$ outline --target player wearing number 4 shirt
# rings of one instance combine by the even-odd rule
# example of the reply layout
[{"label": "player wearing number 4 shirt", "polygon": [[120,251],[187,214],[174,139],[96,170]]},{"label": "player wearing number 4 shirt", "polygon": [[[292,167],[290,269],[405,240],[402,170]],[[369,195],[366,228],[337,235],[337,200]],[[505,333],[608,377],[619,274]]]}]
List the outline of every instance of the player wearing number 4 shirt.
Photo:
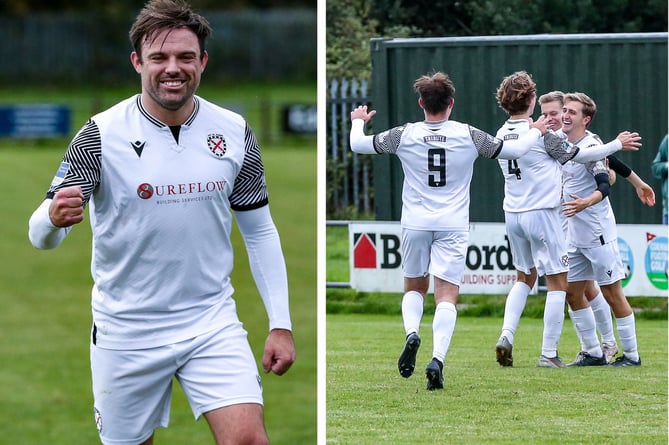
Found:
[{"label": "player wearing number 4 shirt", "polygon": [[404,173],[401,222],[402,232],[402,265],[404,277],[404,293],[402,301],[402,313],[406,337],[405,345],[398,361],[398,370],[404,378],[412,375],[420,342],[419,327],[423,312],[423,300],[428,290],[430,275],[434,277],[434,295],[436,307],[433,323],[433,346],[432,359],[426,368],[427,390],[443,389],[443,363],[449,348],[456,321],[456,306],[460,282],[465,268],[465,255],[468,244],[470,189],[474,162],[479,157],[494,159],[517,159],[539,142],[546,131],[543,117],[531,124],[532,128],[517,140],[503,141],[469,125],[449,120],[454,104],[455,89],[447,74],[438,72],[418,78],[413,85],[419,97],[418,102],[426,117],[423,122],[408,123],[371,136],[365,136],[364,125],[376,113],[361,105],[352,112],[350,141],[353,152],[369,154],[394,154],[400,159]]},{"label": "player wearing number 4 shirt", "polygon": [[[569,162],[588,162],[600,159],[622,148],[634,149],[637,145],[638,135],[623,131],[614,141],[591,150],[584,150],[564,144],[534,144],[525,155],[516,160],[500,160],[499,164],[505,180],[505,194],[503,205],[507,235],[510,243],[514,267],[517,271],[517,280],[507,296],[502,332],[495,349],[497,362],[502,366],[513,366],[512,351],[515,333],[529,293],[535,284],[537,276],[545,275],[548,290],[545,303],[542,351],[538,361],[540,367],[565,367],[557,353],[557,348],[563,325],[567,282],[568,261],[566,241],[561,226],[560,208],[562,200],[562,164]],[[536,105],[536,85],[529,74],[521,70],[504,78],[497,90],[497,99],[500,106],[509,114],[509,118],[497,133],[497,137],[504,140],[516,140],[530,130],[528,121]]]}]

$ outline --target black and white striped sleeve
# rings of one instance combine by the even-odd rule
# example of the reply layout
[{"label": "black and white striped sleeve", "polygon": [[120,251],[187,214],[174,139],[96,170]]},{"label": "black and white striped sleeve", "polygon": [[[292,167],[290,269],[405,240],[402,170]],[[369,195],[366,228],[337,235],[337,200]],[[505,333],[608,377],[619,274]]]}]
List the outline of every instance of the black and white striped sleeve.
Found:
[{"label": "black and white striped sleeve", "polygon": [[74,137],[67,150],[62,160],[61,167],[65,172],[61,182],[53,182],[47,193],[47,198],[51,199],[57,191],[63,188],[73,186],[80,186],[85,197],[84,203],[88,202],[92,193],[99,183],[101,172],[101,139],[99,130],[94,121],[89,120]]},{"label": "black and white striped sleeve", "polygon": [[503,145],[503,141],[473,126],[468,126],[471,139],[479,155],[479,156],[487,158],[494,159],[499,155],[502,150]]},{"label": "black and white striped sleeve", "polygon": [[259,146],[253,130],[247,124],[245,130],[245,154],[243,163],[239,173],[236,178],[233,186],[233,190],[229,199],[232,209],[236,211],[250,210],[262,207],[268,204],[268,196],[263,165]]},{"label": "black and white striped sleeve", "polygon": [[396,153],[400,145],[402,136],[406,128],[406,124],[401,126],[395,127],[377,134],[373,135],[373,146],[375,151],[379,154],[392,154]]},{"label": "black and white striped sleeve", "polygon": [[72,226],[64,227],[54,226],[49,215],[49,208],[55,194],[58,190],[70,186],[81,186],[85,198],[84,203],[88,201],[93,191],[99,182],[101,165],[101,139],[97,125],[90,119],[75,136],[67,150],[56,174],[47,193],[46,198],[33,213],[29,220],[29,239],[34,246],[39,249],[52,249],[60,245],[72,228]]}]

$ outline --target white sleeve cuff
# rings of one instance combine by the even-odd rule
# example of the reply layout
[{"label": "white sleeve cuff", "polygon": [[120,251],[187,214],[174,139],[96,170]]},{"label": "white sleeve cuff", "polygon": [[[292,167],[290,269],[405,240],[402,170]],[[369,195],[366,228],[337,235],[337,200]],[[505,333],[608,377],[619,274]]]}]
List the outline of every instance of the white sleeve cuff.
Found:
[{"label": "white sleeve cuff", "polygon": [[49,209],[52,199],[45,199],[33,213],[29,220],[29,238],[34,247],[41,249],[52,249],[60,245],[71,229],[71,227],[64,228],[53,225],[49,215]]},{"label": "white sleeve cuff", "polygon": [[364,129],[365,121],[362,119],[354,119],[351,124],[350,141],[351,150],[357,153],[366,154],[376,154],[373,144],[373,136],[365,136]]}]

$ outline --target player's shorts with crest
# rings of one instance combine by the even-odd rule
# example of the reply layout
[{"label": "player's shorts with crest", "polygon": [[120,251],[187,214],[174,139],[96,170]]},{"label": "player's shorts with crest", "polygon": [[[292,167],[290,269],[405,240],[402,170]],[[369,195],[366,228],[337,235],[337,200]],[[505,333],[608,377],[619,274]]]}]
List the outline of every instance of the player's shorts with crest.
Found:
[{"label": "player's shorts with crest", "polygon": [[136,444],[147,440],[157,427],[168,427],[173,381],[175,376],[186,395],[196,419],[206,412],[226,406],[243,403],[263,404],[262,387],[257,367],[247,339],[247,334],[240,322],[232,326],[206,333],[195,338],[165,346],[140,350],[117,350],[103,349],[91,344],[91,360],[94,400],[94,413],[101,440],[107,445]]},{"label": "player's shorts with crest", "polygon": [[528,275],[531,268],[536,267],[539,276],[544,275],[552,275],[567,272],[569,267],[567,251],[568,247],[562,227],[562,220],[559,209],[543,209],[520,212],[505,212],[505,223],[513,260],[514,268]]},{"label": "player's shorts with crest", "polygon": [[404,276],[408,278],[418,278],[430,274],[456,285],[460,285],[465,269],[465,257],[468,246],[469,233],[465,231],[427,231],[407,229],[402,228],[402,265]]},{"label": "player's shorts with crest", "polygon": [[608,285],[625,278],[625,270],[619,250],[617,239],[599,246],[588,248],[569,246],[569,263],[568,282],[584,281],[589,280],[596,280],[599,285]]}]

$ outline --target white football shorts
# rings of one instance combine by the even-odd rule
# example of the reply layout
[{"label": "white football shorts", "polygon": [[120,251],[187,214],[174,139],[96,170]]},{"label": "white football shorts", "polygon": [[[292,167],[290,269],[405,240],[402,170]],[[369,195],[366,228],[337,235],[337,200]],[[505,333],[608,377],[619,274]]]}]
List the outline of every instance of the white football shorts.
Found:
[{"label": "white football shorts", "polygon": [[569,245],[569,263],[568,282],[573,282],[591,280],[596,280],[599,285],[608,285],[625,278],[626,274],[620,254],[617,239],[603,245],[590,248],[581,248]]},{"label": "white football shorts", "polygon": [[402,265],[404,276],[408,278],[418,278],[430,274],[458,286],[460,285],[465,269],[465,258],[468,246],[469,233],[465,231],[426,231],[407,229],[402,228]]},{"label": "white football shorts", "polygon": [[168,427],[173,380],[175,376],[186,395],[196,420],[207,411],[231,405],[245,403],[263,404],[261,382],[257,367],[247,339],[247,334],[240,322],[220,330],[215,330],[192,339],[165,346],[141,350],[119,350],[103,349],[91,344],[91,361],[95,419],[102,442],[107,445],[136,444],[147,440],[157,427]]},{"label": "white football shorts", "polygon": [[568,255],[568,247],[562,227],[562,221],[559,208],[553,209],[542,209],[515,213],[511,212],[505,212],[506,229],[509,240],[514,268],[528,275],[531,268],[536,267],[538,275],[552,275],[567,272],[569,268]]}]

